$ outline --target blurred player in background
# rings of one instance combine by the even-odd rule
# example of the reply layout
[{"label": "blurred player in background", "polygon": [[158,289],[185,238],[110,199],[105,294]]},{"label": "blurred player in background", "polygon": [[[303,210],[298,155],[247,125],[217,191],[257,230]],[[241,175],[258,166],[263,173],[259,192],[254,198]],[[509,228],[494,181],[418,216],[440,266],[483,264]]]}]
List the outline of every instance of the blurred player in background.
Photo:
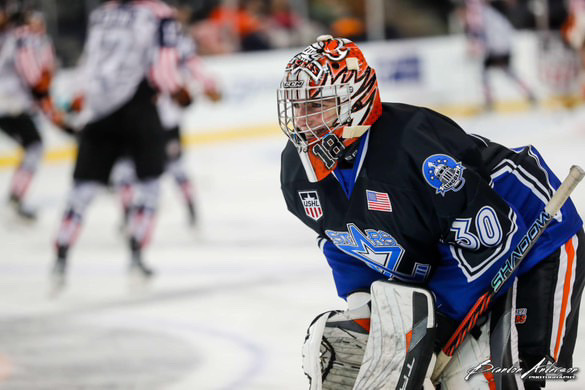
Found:
[{"label": "blurred player in background", "polygon": [[9,192],[9,202],[19,216],[27,220],[34,220],[37,214],[24,200],[29,186],[43,156],[43,145],[39,130],[33,119],[33,115],[40,109],[55,125],[64,127],[63,116],[54,107],[49,93],[55,65],[55,60],[52,42],[43,29],[39,27],[38,18],[42,18],[41,13],[29,14],[17,2],[3,1],[0,5],[0,129],[20,144],[24,152],[12,179]]},{"label": "blurred player in background", "polygon": [[[197,219],[195,198],[192,180],[185,167],[183,156],[183,150],[180,127],[185,108],[180,105],[166,92],[157,97],[157,107],[164,130],[166,159],[165,170],[172,176],[181,192],[186,207],[189,225],[194,227]],[[192,38],[187,32],[187,20],[183,20],[182,29],[177,42],[180,70],[189,88],[190,93],[195,96],[201,93],[211,101],[216,102],[222,98],[216,81],[207,71],[197,53],[196,46]],[[131,160],[124,158],[117,163],[112,173],[112,183],[120,195],[124,214],[124,225],[126,225],[132,204],[133,190],[136,177],[134,166]]]},{"label": "blurred player in background", "polygon": [[463,0],[463,17],[465,32],[468,39],[469,51],[472,56],[481,58],[483,62],[481,75],[484,93],[484,103],[486,110],[491,111],[494,107],[494,100],[490,78],[490,70],[499,69],[519,87],[531,104],[536,104],[536,98],[533,92],[511,67],[512,51],[512,45],[515,29],[507,18],[498,10],[484,0]]},{"label": "blurred player in background", "polygon": [[[569,0],[568,7],[568,16],[561,30],[563,40],[573,49],[579,54],[582,70],[585,69],[585,0]],[[582,81],[582,95],[585,96],[585,86]]]},{"label": "blurred player in background", "polygon": [[[166,164],[166,171],[171,174],[181,191],[187,209],[189,224],[194,227],[196,220],[196,211],[192,180],[184,166],[180,127],[184,109],[174,101],[169,94],[163,94],[158,98],[157,105],[163,126],[165,130],[167,163]],[[209,100],[216,102],[222,99],[217,83],[206,71],[200,59],[197,55],[195,43],[192,38],[183,32],[178,40],[179,62],[185,78],[193,88],[201,91]]]},{"label": "blurred player in background", "polygon": [[[331,267],[338,295],[347,301],[347,311],[327,311],[311,322],[303,350],[303,366],[311,381],[311,389],[420,389],[431,373],[435,356],[480,296],[490,288],[513,252],[560,183],[533,146],[510,149],[479,136],[467,134],[451,119],[429,109],[403,104],[381,102],[375,73],[353,41],[324,36],[288,61],[278,94],[279,125],[290,140],[282,153],[281,186],[288,209],[318,235],[317,241]],[[461,345],[440,380],[442,390],[460,389],[523,388],[518,375],[507,375],[465,377],[468,370],[489,359],[497,367],[521,367],[527,371],[547,356],[560,366],[570,368],[576,340],[579,308],[585,280],[585,236],[582,221],[570,199],[547,227],[519,268],[515,278],[508,280],[482,320]],[[526,381],[526,388],[540,388],[544,383]]]},{"label": "blurred player in background", "polygon": [[173,9],[160,0],[126,1],[106,1],[91,13],[88,36],[84,47],[83,82],[83,96],[74,100],[84,102],[80,116],[86,124],[81,131],[77,159],[73,176],[74,182],[56,239],[56,259],[52,275],[54,291],[58,292],[64,285],[67,260],[70,249],[80,229],[84,213],[100,187],[108,182],[113,165],[123,154],[128,154],[133,161],[138,182],[128,226],[128,243],[131,254],[130,273],[146,281],[152,274],[152,270],[145,265],[142,258],[142,252],[149,240],[153,229],[159,194],[159,178],[164,168],[165,159],[163,130],[155,103],[157,93],[168,93],[181,107],[191,104],[191,98],[186,89],[179,69],[177,47],[179,28]]}]

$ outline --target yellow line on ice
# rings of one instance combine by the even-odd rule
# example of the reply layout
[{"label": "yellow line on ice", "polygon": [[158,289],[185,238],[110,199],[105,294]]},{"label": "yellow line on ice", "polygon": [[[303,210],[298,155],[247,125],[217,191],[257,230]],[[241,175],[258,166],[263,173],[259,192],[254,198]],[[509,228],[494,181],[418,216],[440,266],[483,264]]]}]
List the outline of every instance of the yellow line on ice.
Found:
[{"label": "yellow line on ice", "polygon": [[[274,136],[281,134],[276,124],[270,125],[266,125],[251,126],[236,128],[232,128],[206,133],[195,133],[187,131],[183,132],[183,142],[186,147],[190,147],[207,144],[219,143],[250,138],[256,138]],[[452,117],[471,117],[481,113],[481,107],[474,105],[452,105],[450,106],[443,106],[431,107],[445,115]],[[74,160],[76,152],[76,147],[72,146],[68,146],[51,149],[45,152],[44,161],[50,163],[56,163]],[[581,103],[581,99],[573,99],[558,97],[539,102],[539,106],[552,110],[556,110],[562,108],[573,107]],[[509,101],[496,104],[494,112],[507,114],[521,112],[525,111],[530,108],[529,104],[519,101]],[[4,153],[0,153],[0,169],[10,168],[16,165],[20,159],[21,153],[15,149],[15,151]]]},{"label": "yellow line on ice", "polygon": [[[260,125],[262,126],[246,127],[222,130],[211,133],[189,133],[183,134],[183,142],[186,147],[198,146],[199,145],[227,142],[235,140],[273,136],[282,134],[276,125]],[[77,148],[74,146],[66,146],[52,149],[45,152],[44,161],[48,163],[58,163],[66,161],[73,161],[75,157]],[[19,151],[0,154],[0,169],[13,167],[19,162],[22,153]]]}]

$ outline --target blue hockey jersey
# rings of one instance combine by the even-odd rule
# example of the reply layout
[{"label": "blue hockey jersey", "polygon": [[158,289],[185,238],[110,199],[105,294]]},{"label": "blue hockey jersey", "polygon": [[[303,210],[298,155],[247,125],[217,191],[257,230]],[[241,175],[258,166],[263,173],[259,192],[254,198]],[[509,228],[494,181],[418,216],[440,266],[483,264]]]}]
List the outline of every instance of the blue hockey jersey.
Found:
[{"label": "blue hockey jersey", "polygon": [[[329,176],[318,182],[309,182],[295,147],[289,142],[282,155],[281,184],[288,209],[319,234],[319,242],[331,267],[338,293],[343,298],[355,291],[368,290],[373,280],[386,279],[427,286],[435,295],[437,310],[454,319],[461,319],[480,296],[489,289],[491,281],[561,182],[548,167],[536,149],[532,146],[510,149],[481,137],[465,133],[454,121],[431,110],[408,105],[384,103],[382,115],[354,147],[350,164],[342,164]],[[570,199],[555,217],[518,270],[520,275],[554,252],[582,228],[582,222]]]}]

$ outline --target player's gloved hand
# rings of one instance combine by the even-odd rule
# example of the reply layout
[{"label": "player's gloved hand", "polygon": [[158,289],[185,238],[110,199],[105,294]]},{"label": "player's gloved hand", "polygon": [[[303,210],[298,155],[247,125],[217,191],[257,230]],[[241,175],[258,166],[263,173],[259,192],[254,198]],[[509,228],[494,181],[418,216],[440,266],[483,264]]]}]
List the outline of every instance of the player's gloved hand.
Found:
[{"label": "player's gloved hand", "polygon": [[222,99],[222,95],[220,91],[218,89],[214,88],[206,88],[204,92],[205,96],[214,103],[219,101]]},{"label": "player's gloved hand", "polygon": [[49,91],[52,79],[52,72],[47,69],[43,69],[39,78],[36,84],[32,87],[31,91],[35,99],[41,99],[45,97],[49,94]]},{"label": "player's gloved hand", "polygon": [[191,96],[185,88],[181,87],[179,89],[171,94],[171,97],[178,105],[182,107],[186,107],[190,105],[193,101]]},{"label": "player's gloved hand", "polygon": [[82,95],[77,95],[72,99],[67,108],[67,112],[79,113],[83,110],[84,104],[84,96]]},{"label": "player's gloved hand", "polygon": [[358,309],[342,311],[328,311],[315,318],[309,327],[303,348],[303,368],[311,383],[310,389],[352,390],[361,366],[369,334],[370,319],[369,314],[369,309],[366,305]]},{"label": "player's gloved hand", "polygon": [[39,105],[41,109],[47,118],[57,127],[66,133],[70,135],[75,135],[76,133],[75,129],[74,129],[66,123],[64,113],[57,109],[52,102],[51,98],[47,96],[39,101]]},{"label": "player's gloved hand", "polygon": [[47,118],[55,125],[60,128],[65,125],[65,118],[63,113],[55,107],[50,97],[46,96],[39,101],[39,105],[42,111]]}]

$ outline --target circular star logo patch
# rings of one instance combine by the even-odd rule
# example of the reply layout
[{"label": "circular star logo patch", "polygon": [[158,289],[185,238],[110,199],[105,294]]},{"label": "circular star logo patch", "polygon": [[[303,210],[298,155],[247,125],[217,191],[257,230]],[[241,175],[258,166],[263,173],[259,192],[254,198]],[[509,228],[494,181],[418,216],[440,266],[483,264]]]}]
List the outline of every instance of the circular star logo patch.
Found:
[{"label": "circular star logo patch", "polygon": [[423,163],[422,170],[425,179],[430,186],[436,189],[436,193],[444,196],[446,192],[451,191],[457,192],[462,188],[465,182],[463,175],[464,168],[460,162],[456,162],[452,157],[442,154],[436,154],[428,157]]}]

